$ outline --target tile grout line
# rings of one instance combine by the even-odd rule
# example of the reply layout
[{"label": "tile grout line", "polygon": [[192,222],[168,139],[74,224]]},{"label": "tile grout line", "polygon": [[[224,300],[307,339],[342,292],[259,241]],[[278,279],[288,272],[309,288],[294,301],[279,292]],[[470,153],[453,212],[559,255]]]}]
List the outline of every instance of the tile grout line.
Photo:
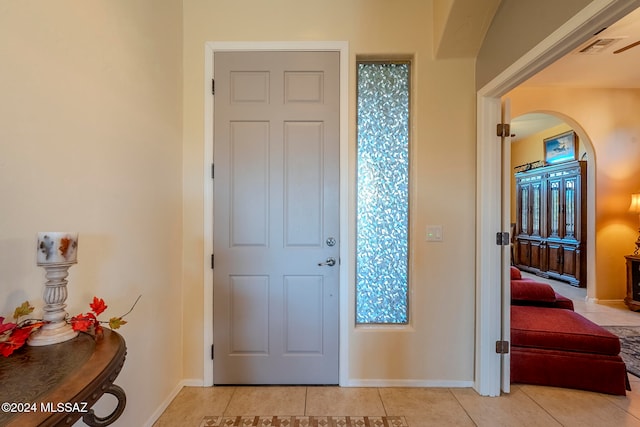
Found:
[{"label": "tile grout line", "polygon": [[233,387],[233,391],[232,391],[231,395],[228,400],[223,411],[222,416],[225,416],[228,409],[238,389],[237,387]]},{"label": "tile grout line", "polygon": [[309,395],[309,387],[305,387],[305,397],[303,414],[306,416],[307,416],[308,401]]},{"label": "tile grout line", "polygon": [[447,388],[448,392],[452,395],[453,398],[458,404],[462,409],[469,419],[473,424],[473,425],[477,427],[478,425],[467,409],[458,398],[451,388]]},{"label": "tile grout line", "polygon": [[519,391],[521,392],[525,395],[536,405],[546,413],[555,421],[561,426],[565,425],[559,420],[549,411],[538,402],[534,397],[527,393],[525,388],[520,386]]},{"label": "tile grout line", "polygon": [[615,407],[625,412],[630,416],[635,419],[640,421],[640,418],[634,414],[630,412],[624,408],[618,405],[615,400],[610,398],[610,396],[606,396],[606,399],[610,401]]},{"label": "tile grout line", "polygon": [[382,397],[381,393],[381,389],[382,388],[378,387],[376,389],[378,396],[379,399],[382,405],[384,413],[385,416],[389,416],[387,409],[384,403],[384,399]]}]

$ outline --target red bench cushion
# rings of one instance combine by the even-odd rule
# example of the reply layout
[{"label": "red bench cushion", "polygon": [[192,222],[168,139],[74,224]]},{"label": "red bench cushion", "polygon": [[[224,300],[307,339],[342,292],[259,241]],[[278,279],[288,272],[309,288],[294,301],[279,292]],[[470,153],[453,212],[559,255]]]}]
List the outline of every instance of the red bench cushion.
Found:
[{"label": "red bench cushion", "polygon": [[556,301],[553,305],[553,307],[571,310],[573,311],[574,309],[574,305],[572,300],[561,295],[557,293],[555,294],[556,300]]},{"label": "red bench cushion", "polygon": [[556,293],[550,285],[525,279],[521,279],[519,280],[515,279],[511,281],[511,301],[554,303],[556,302]]},{"label": "red bench cushion", "polygon": [[511,342],[512,346],[526,347],[609,355],[618,355],[620,351],[620,343],[618,337],[573,311],[530,306],[511,306]]},{"label": "red bench cushion", "polygon": [[510,278],[518,280],[518,279],[522,279],[521,272],[517,267],[511,266],[510,269]]}]

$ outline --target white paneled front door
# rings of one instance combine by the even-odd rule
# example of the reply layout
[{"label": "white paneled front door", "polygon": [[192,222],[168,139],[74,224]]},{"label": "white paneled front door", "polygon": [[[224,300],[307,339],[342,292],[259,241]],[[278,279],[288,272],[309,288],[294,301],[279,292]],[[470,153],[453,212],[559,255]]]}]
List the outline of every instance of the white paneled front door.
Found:
[{"label": "white paneled front door", "polygon": [[254,52],[222,52],[214,54],[215,95],[214,100],[214,384],[338,384],[339,216],[339,52]]}]

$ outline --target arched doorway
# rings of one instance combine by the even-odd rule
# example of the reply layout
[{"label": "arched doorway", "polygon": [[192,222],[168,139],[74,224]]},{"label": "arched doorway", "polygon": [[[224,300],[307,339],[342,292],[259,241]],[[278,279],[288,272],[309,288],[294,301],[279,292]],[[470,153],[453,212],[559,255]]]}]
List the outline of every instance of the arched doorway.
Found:
[{"label": "arched doorway", "polygon": [[[520,169],[524,166],[532,167],[544,165],[543,141],[547,138],[572,130],[578,135],[578,143],[576,149],[576,158],[587,163],[587,170],[586,183],[587,187],[586,216],[586,277],[581,279],[586,283],[587,298],[591,299],[595,298],[597,282],[596,283],[595,242],[596,235],[595,226],[595,194],[596,160],[594,147],[588,135],[579,123],[567,115],[560,112],[547,110],[537,110],[518,115],[512,119],[511,156],[511,172]],[[513,222],[515,222],[516,200],[514,175],[512,172],[511,199],[511,210]],[[517,109],[517,105],[512,105],[512,108]]]}]

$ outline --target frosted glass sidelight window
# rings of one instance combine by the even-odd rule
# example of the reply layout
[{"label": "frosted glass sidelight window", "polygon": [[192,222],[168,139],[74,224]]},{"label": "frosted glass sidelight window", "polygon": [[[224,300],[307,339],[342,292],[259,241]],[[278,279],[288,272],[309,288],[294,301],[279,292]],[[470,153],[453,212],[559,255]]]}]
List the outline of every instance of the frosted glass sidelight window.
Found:
[{"label": "frosted glass sidelight window", "polygon": [[357,211],[356,262],[356,324],[408,324],[408,223],[409,191],[409,98],[410,64],[406,62],[358,62],[357,67]]}]

